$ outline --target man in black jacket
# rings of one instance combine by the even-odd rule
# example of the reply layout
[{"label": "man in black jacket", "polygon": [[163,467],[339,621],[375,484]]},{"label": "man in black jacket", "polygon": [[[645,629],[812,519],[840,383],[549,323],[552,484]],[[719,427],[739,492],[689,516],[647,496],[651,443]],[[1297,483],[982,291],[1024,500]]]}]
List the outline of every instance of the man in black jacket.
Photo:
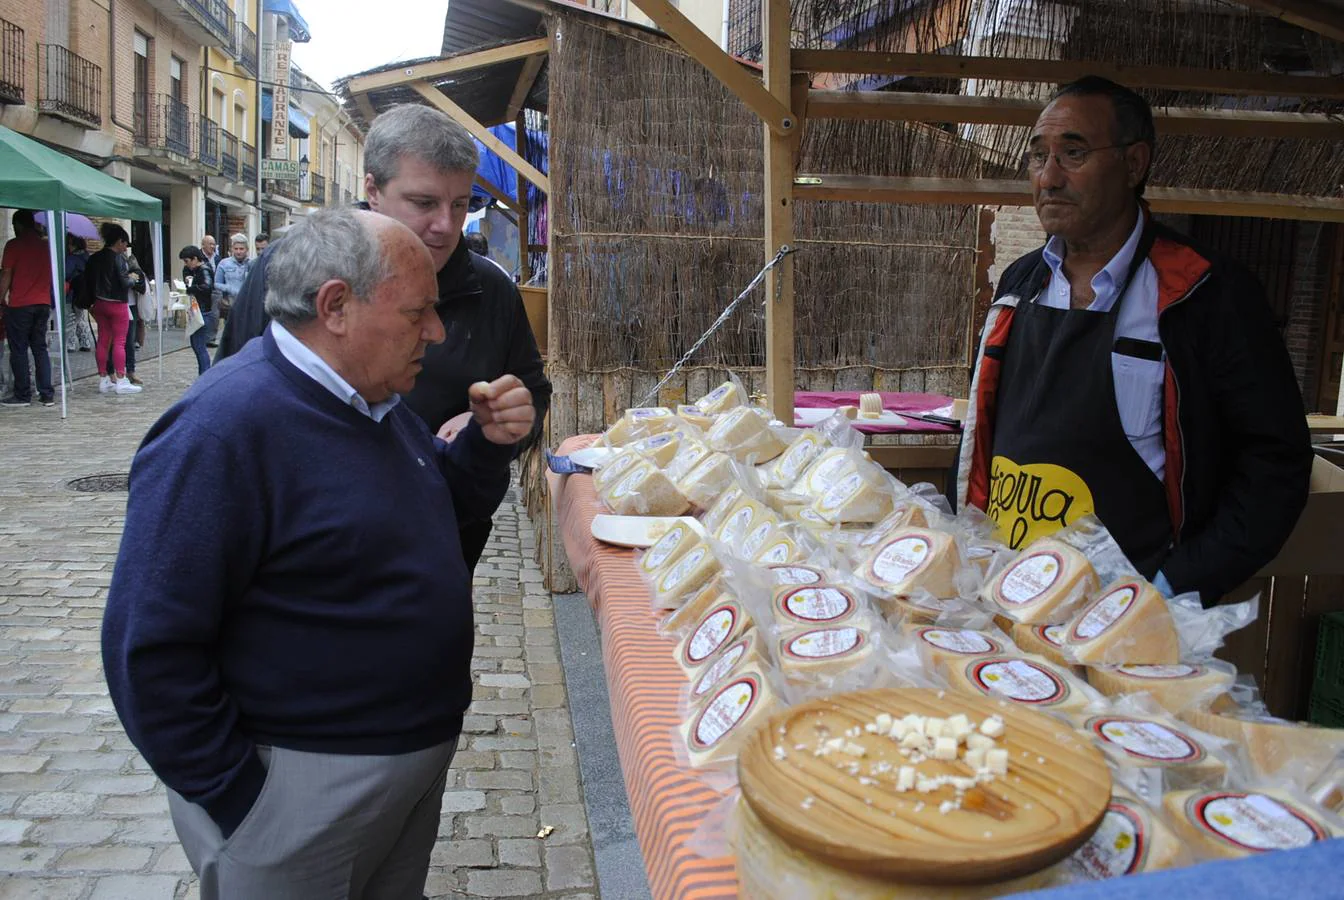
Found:
[{"label": "man in black jacket", "polygon": [[[509,276],[490,261],[469,251],[462,236],[478,160],[476,145],[468,132],[442,112],[418,104],[405,104],[384,112],[372,123],[365,144],[365,191],[370,209],[397,219],[414,231],[428,247],[437,270],[439,301],[436,309],[446,331],[446,340],[429,348],[413,390],[401,399],[433,430],[450,440],[469,409],[464,400],[467,387],[478,381],[492,381],[505,374],[515,374],[531,392],[537,415],[531,433],[519,446],[525,447],[539,436],[552,392],[519,292]],[[261,334],[269,323],[264,311],[269,251],[258,257],[234,304],[221,338],[216,363],[238,351],[247,341]],[[476,567],[491,531],[491,520],[460,522],[463,551],[470,568]]]},{"label": "man in black jacket", "polygon": [[1168,596],[1197,591],[1206,605],[1215,603],[1277,555],[1305,504],[1313,457],[1302,402],[1288,355],[1259,284],[1242,266],[1195,247],[1189,239],[1155,223],[1142,199],[1155,144],[1151,109],[1139,95],[1102,78],[1087,78],[1062,88],[1038,119],[1025,154],[1039,217],[1050,241],[1006,268],[989,313],[976,366],[958,471],[957,498],[987,511],[1013,548],[1095,513],[1137,569]]}]

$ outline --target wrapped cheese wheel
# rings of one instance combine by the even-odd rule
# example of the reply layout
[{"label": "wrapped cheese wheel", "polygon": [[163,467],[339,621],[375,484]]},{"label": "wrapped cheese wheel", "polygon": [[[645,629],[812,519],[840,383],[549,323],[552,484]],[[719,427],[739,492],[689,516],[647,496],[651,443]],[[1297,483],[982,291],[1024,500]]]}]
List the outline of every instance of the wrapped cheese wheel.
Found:
[{"label": "wrapped cheese wheel", "polygon": [[772,611],[781,630],[789,631],[847,623],[857,618],[867,624],[862,618],[863,604],[853,591],[834,585],[818,584],[802,586],[783,586],[775,590],[772,600]]},{"label": "wrapped cheese wheel", "polygon": [[1034,542],[1024,549],[1021,555],[990,580],[981,593],[982,600],[991,608],[1017,622],[1037,624],[1061,621],[1071,614],[1072,610],[1098,587],[1096,574],[1087,558],[1079,551],[1061,541],[1046,537]]},{"label": "wrapped cheese wheel", "polygon": [[650,463],[646,461],[630,469],[625,476],[600,495],[610,508],[619,515],[680,516],[690,510],[690,502],[669,480]]},{"label": "wrapped cheese wheel", "polygon": [[659,539],[643,554],[638,563],[641,573],[653,579],[666,568],[671,565],[694,546],[703,542],[698,530],[691,522],[678,520],[672,523]]},{"label": "wrapped cheese wheel", "polygon": [[677,650],[676,659],[688,676],[694,678],[708,661],[718,652],[743,634],[753,625],[750,616],[739,601],[730,597],[721,597],[719,601],[712,605],[696,625],[682,640]]},{"label": "wrapped cheese wheel", "polygon": [[1094,703],[1096,698],[1082,681],[1065,669],[1041,659],[1006,656],[978,657],[960,666],[948,666],[945,677],[953,688],[1003,699],[1046,711],[1066,713],[1081,713]]},{"label": "wrapped cheese wheel", "polygon": [[922,625],[934,625],[945,610],[941,602],[925,595],[917,599],[897,596],[880,598],[880,604],[884,615],[895,623]]},{"label": "wrapped cheese wheel", "polygon": [[664,407],[630,408],[603,436],[608,446],[621,447],[645,437],[671,430],[678,424],[678,420],[669,408]]},{"label": "wrapped cheese wheel", "polygon": [[909,623],[903,626],[902,630],[915,644],[926,667],[942,673],[948,667],[963,666],[968,660],[979,657],[1003,655],[1006,650],[1003,642],[995,636],[971,629],[947,628]]},{"label": "wrapped cheese wheel", "polygon": [[665,470],[678,453],[684,436],[680,432],[672,430],[642,438],[628,445],[629,449],[636,451],[652,462],[661,470]]},{"label": "wrapped cheese wheel", "polygon": [[769,427],[764,418],[751,408],[739,406],[721,416],[706,435],[708,445],[715,451],[725,453],[740,462],[754,464],[767,462],[779,456],[785,450],[785,444]]},{"label": "wrapped cheese wheel", "polygon": [[1065,865],[1065,875],[1084,880],[1094,881],[1172,868],[1184,862],[1184,851],[1181,842],[1161,818],[1136,796],[1117,786],[1113,788],[1111,801],[1099,827],[1084,845],[1069,858]]},{"label": "wrapped cheese wheel", "polygon": [[735,407],[741,407],[746,405],[748,400],[740,387],[732,381],[727,381],[722,384],[695,402],[694,406],[707,416],[717,416],[726,412]]},{"label": "wrapped cheese wheel", "polygon": [[766,721],[781,705],[774,688],[763,670],[757,665],[749,665],[711,693],[682,726],[681,730],[689,755],[690,765],[697,768],[734,757],[742,741],[760,724]]},{"label": "wrapped cheese wheel", "polygon": [[1097,741],[1114,763],[1129,768],[1159,768],[1177,773],[1187,783],[1220,780],[1227,774],[1227,765],[1208,745],[1205,739],[1173,721],[1153,716],[1108,714],[1086,718],[1082,723],[1082,729]]},{"label": "wrapped cheese wheel", "polygon": [[707,509],[712,506],[722,493],[736,483],[737,477],[732,467],[733,461],[731,457],[721,453],[711,453],[702,459],[686,476],[676,483],[676,488],[700,508]]},{"label": "wrapped cheese wheel", "polygon": [[1042,656],[1056,664],[1071,667],[1075,664],[1064,656],[1062,648],[1067,626],[1063,625],[1031,625],[1019,623],[1013,625],[1010,633],[1013,640],[1020,649],[1027,653]]},{"label": "wrapped cheese wheel", "polygon": [[860,572],[863,578],[885,594],[903,596],[922,590],[937,598],[949,598],[958,596],[955,578],[961,563],[955,540],[949,534],[931,529],[908,528],[896,530],[874,546],[861,565]]},{"label": "wrapped cheese wheel", "polygon": [[635,466],[647,462],[646,456],[630,448],[623,448],[614,454],[608,462],[592,474],[594,490],[600,495],[616,483]]},{"label": "wrapped cheese wheel", "polygon": [[673,609],[681,605],[680,598],[693,594],[721,572],[721,566],[708,545],[701,541],[673,563],[665,567],[653,581],[652,588],[653,601],[660,608]]},{"label": "wrapped cheese wheel", "polygon": [[782,455],[762,468],[763,483],[766,488],[785,489],[790,488],[799,479],[806,468],[826,447],[826,440],[815,431],[805,430],[785,450]]},{"label": "wrapped cheese wheel", "polygon": [[817,628],[787,634],[777,642],[776,656],[781,670],[787,678],[809,684],[833,678],[846,672],[872,656],[873,645],[866,630],[850,624]]},{"label": "wrapped cheese wheel", "polygon": [[1216,858],[1233,859],[1276,850],[1295,849],[1340,836],[1334,825],[1328,821],[1325,814],[1289,793],[1270,788],[1255,791],[1195,790],[1168,792],[1163,799],[1163,808],[1176,833],[1198,853]]},{"label": "wrapped cheese wheel", "polygon": [[1176,713],[1203,700],[1210,700],[1225,693],[1232,685],[1236,674],[1232,667],[1222,663],[1208,664],[1182,664],[1172,665],[1130,665],[1089,667],[1087,674],[1088,682],[1102,693],[1112,697],[1138,693],[1147,693],[1168,712]]},{"label": "wrapped cheese wheel", "polygon": [[714,416],[708,414],[698,405],[677,405],[676,416],[706,432],[714,424]]},{"label": "wrapped cheese wheel", "polygon": [[698,705],[718,687],[748,665],[756,664],[762,667],[768,664],[768,653],[763,635],[759,629],[750,628],[739,638],[728,643],[703,665],[690,685],[689,696],[692,705]]},{"label": "wrapped cheese wheel", "polygon": [[716,575],[703,585],[682,604],[672,609],[670,613],[660,624],[660,631],[664,633],[679,634],[696,625],[712,605],[720,601],[735,596],[727,589],[722,575]]},{"label": "wrapped cheese wheel", "polygon": [[1165,598],[1145,580],[1134,578],[1113,583],[1079,611],[1066,631],[1063,654],[1084,664],[1136,664],[1167,665],[1179,663],[1180,654],[1179,638]]},{"label": "wrapped cheese wheel", "polygon": [[1241,744],[1259,775],[1270,776],[1280,773],[1297,777],[1305,784],[1315,778],[1344,748],[1344,730],[1311,725],[1258,714],[1239,708],[1225,696],[1206,707],[1192,706],[1178,712],[1179,718],[1199,729]]},{"label": "wrapped cheese wheel", "polygon": [[872,523],[880,520],[891,512],[893,503],[891,494],[883,490],[876,478],[865,477],[864,473],[856,471],[846,475],[828,488],[813,504],[812,509],[822,520],[829,524],[858,523]]}]

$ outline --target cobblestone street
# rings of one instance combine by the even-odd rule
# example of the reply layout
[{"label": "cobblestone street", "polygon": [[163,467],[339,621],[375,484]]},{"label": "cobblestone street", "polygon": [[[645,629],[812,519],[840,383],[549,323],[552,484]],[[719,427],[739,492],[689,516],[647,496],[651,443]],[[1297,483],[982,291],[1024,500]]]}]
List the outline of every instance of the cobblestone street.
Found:
[{"label": "cobblestone street", "polygon": [[[100,619],[121,535],[126,494],[76,492],[67,486],[74,477],[124,472],[143,433],[195,378],[195,362],[190,351],[166,355],[162,380],[153,359],[142,365],[143,395],[99,396],[95,379],[83,379],[72,387],[69,419],[62,423],[58,408],[0,409],[0,714],[0,897],[32,900],[171,900],[198,896],[194,878],[176,841],[163,789],[132,747],[114,713],[102,675],[99,642]],[[431,897],[595,898],[592,850],[551,603],[532,558],[536,537],[514,494],[497,514],[494,535],[476,575],[475,699],[449,779],[426,892]],[[189,536],[183,535],[183,562],[189,562]]]}]

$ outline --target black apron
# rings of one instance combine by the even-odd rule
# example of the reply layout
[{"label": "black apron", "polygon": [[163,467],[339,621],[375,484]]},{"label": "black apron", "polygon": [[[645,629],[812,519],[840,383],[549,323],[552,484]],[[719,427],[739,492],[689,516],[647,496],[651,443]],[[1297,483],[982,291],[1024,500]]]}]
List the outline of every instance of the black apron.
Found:
[{"label": "black apron", "polygon": [[1116,400],[1111,355],[1116,345],[1115,332],[1119,311],[1132,281],[1153,243],[1151,228],[1146,230],[1115,302],[1108,312],[1045,307],[1033,300],[1019,303],[1005,351],[1000,378],[987,513],[996,520],[1001,538],[1015,549],[1094,513],[1105,525],[1133,565],[1146,577],[1153,577],[1171,545],[1172,529],[1164,486],[1140,456],[1125,433]]}]

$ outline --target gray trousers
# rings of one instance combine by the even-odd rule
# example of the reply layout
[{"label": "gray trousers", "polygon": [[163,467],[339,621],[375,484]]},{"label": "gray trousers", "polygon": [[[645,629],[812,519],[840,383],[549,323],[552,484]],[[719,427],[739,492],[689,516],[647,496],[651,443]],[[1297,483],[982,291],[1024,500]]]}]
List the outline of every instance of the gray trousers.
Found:
[{"label": "gray trousers", "polygon": [[200,879],[200,900],[420,900],[437,834],[446,776],[457,741],[398,756],[329,755],[275,748],[259,749],[267,772],[262,792],[240,825],[227,841],[204,809],[168,789],[168,799],[175,828],[190,864]]}]

